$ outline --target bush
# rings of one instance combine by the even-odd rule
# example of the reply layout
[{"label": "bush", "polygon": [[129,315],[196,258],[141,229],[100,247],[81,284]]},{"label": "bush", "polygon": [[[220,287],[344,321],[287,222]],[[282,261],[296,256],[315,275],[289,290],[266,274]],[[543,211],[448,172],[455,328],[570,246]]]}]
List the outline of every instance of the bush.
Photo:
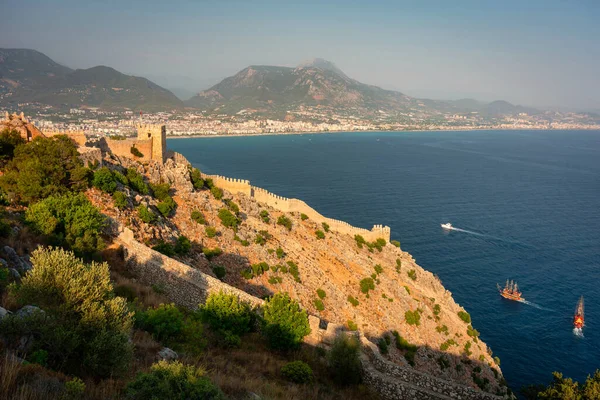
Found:
[{"label": "bush", "polygon": [[362,380],[362,369],[360,359],[360,342],[353,336],[339,335],[335,340],[331,349],[328,355],[328,364],[334,381],[339,384],[345,386],[359,384]]},{"label": "bush", "polygon": [[161,253],[169,257],[171,257],[175,255],[175,251],[173,245],[169,243],[165,242],[161,240],[159,243],[152,247],[152,249]]},{"label": "bush", "polygon": [[120,172],[116,170],[113,170],[112,172],[115,179],[118,182],[125,186],[129,186],[129,181],[125,175],[124,175]]},{"label": "bush", "polygon": [[467,328],[467,335],[474,338],[475,340],[476,342],[477,340],[477,339],[480,335],[480,333],[470,325]]},{"label": "bush", "polygon": [[267,210],[262,210],[260,213],[260,217],[263,222],[268,223],[270,222],[270,218],[269,214]]},{"label": "bush", "polygon": [[366,242],[364,238],[360,235],[355,235],[355,237],[354,237],[358,247],[362,249],[364,244],[366,244]]},{"label": "bush", "polygon": [[272,239],[272,235],[269,234],[268,231],[262,230],[258,232],[255,238],[254,243],[264,246],[271,237]]},{"label": "bush", "polygon": [[326,293],[325,291],[321,289],[317,289],[316,291],[318,296],[320,299],[324,299],[326,297]]},{"label": "bush", "polygon": [[411,280],[416,281],[417,277],[416,275],[416,271],[413,269],[412,269],[408,271],[407,274]]},{"label": "bush", "polygon": [[396,240],[392,240],[390,243],[394,246],[400,248],[400,242]]},{"label": "bush", "polygon": [[278,258],[284,258],[286,254],[281,247],[278,247],[276,250],[277,259]]},{"label": "bush", "polygon": [[26,142],[21,136],[19,132],[15,130],[6,128],[0,132],[0,166],[4,166],[7,162],[13,159],[14,155],[14,151],[17,146],[25,144]]},{"label": "bush", "polygon": [[452,345],[457,345],[457,343],[452,339],[448,339],[448,340],[441,344],[440,348],[442,351],[446,351]]},{"label": "bush", "polygon": [[75,377],[65,383],[65,395],[66,399],[79,399],[83,397],[86,387],[85,383],[79,378]]},{"label": "bush", "polygon": [[210,260],[214,257],[216,257],[222,254],[222,250],[219,248],[210,249],[208,248],[203,248],[202,250],[204,255],[206,256],[208,260]]},{"label": "bush", "polygon": [[240,221],[237,217],[228,210],[224,208],[220,210],[219,209],[218,216],[222,223],[225,227],[228,227],[236,231]]},{"label": "bush", "polygon": [[230,332],[237,335],[242,335],[251,331],[257,318],[248,303],[240,300],[238,296],[221,292],[210,294],[206,301],[205,305],[200,307],[200,311],[203,321],[207,323],[214,330]]},{"label": "bush", "polygon": [[172,362],[160,361],[152,365],[150,372],[138,374],[134,381],[129,383],[126,390],[127,398],[131,400],[164,399],[209,400],[220,400],[225,398],[219,388],[214,385],[206,375],[206,373],[203,369],[190,365],[183,364],[177,361]]},{"label": "bush", "polygon": [[266,262],[262,262],[251,265],[252,273],[253,271],[253,276],[256,277],[261,275],[269,271],[270,267],[269,266]]},{"label": "bush", "polygon": [[388,354],[389,350],[388,349],[388,344],[384,338],[380,338],[377,343],[379,349],[381,354],[384,355]]},{"label": "bush", "polygon": [[102,167],[94,172],[92,184],[95,187],[103,191],[111,194],[114,193],[117,187],[117,183],[113,174],[110,169],[106,167]]},{"label": "bush", "polygon": [[448,327],[445,325],[441,326],[437,326],[436,328],[436,331],[439,333],[444,333],[446,336],[449,335]]},{"label": "bush", "polygon": [[472,343],[473,342],[469,341],[465,343],[464,348],[464,353],[466,356],[470,356],[472,355],[472,351],[471,353],[470,349],[472,345]]},{"label": "bush", "polygon": [[291,231],[292,227],[292,221],[288,218],[286,216],[282,215],[283,216],[278,217],[277,224],[285,227],[289,230],[287,231]]},{"label": "bush", "polygon": [[325,232],[329,232],[330,227],[327,223],[323,222],[322,225],[323,229]]},{"label": "bush", "polygon": [[215,199],[219,200],[222,199],[224,194],[222,189],[219,188],[215,186],[213,186],[210,190]]},{"label": "bush", "polygon": [[204,180],[203,180],[201,175],[201,171],[196,168],[191,168],[190,175],[191,181],[193,185],[194,189],[198,190],[203,188],[205,184]]},{"label": "bush", "polygon": [[467,323],[471,323],[471,319],[470,314],[464,311],[459,311],[457,314],[463,322]]},{"label": "bush", "polygon": [[168,217],[176,207],[177,206],[175,202],[171,197],[167,196],[164,201],[162,201],[157,204],[157,208],[161,214],[165,217]]},{"label": "bush", "polygon": [[296,282],[300,283],[301,281],[299,274],[299,270],[297,264],[292,261],[288,261],[287,263],[288,269],[289,267],[289,272],[294,278],[295,282]]},{"label": "bush", "polygon": [[115,191],[112,196],[113,201],[116,208],[120,210],[121,210],[125,209],[128,205],[127,197],[123,192],[119,191]]},{"label": "bush", "polygon": [[[21,332],[15,332],[17,337],[31,334],[34,338],[34,350],[44,350],[48,353],[47,362],[49,367],[73,374],[91,374],[100,378],[125,372],[131,359],[132,347],[128,340],[132,324],[132,315],[128,310],[125,299],[114,296],[108,264],[98,263],[85,264],[72,253],[61,249],[39,248],[32,253],[31,259],[33,267],[23,278],[19,287],[15,287],[14,294],[19,304],[36,304],[45,311],[46,315],[34,314],[29,318],[10,317],[15,323],[22,322]],[[6,317],[0,326],[5,329]]]},{"label": "bush", "polygon": [[306,214],[302,213],[301,214],[300,216],[302,221],[304,221],[308,219],[308,216]]},{"label": "bush", "polygon": [[222,266],[218,265],[214,265],[213,267],[212,265],[212,270],[215,275],[219,280],[223,280],[223,279],[226,275],[226,268]]},{"label": "bush", "polygon": [[133,145],[130,149],[130,153],[136,157],[144,157],[144,154],[138,149],[134,146]]},{"label": "bush", "polygon": [[356,331],[358,330],[358,326],[357,325],[354,321],[350,320],[347,321],[347,326],[349,331]]},{"label": "bush", "polygon": [[141,328],[150,332],[158,341],[165,342],[171,339],[179,337],[183,329],[184,323],[184,314],[173,304],[161,304],[156,308],[147,310],[147,311],[136,314],[136,324],[140,326]]},{"label": "bush", "polygon": [[349,295],[347,299],[351,304],[355,307],[359,305],[359,301],[355,298],[353,296]]},{"label": "bush", "polygon": [[379,275],[380,274],[383,272],[383,269],[381,265],[378,264],[374,266],[375,273]]},{"label": "bush", "polygon": [[420,324],[420,313],[417,309],[416,311],[406,311],[405,314],[405,321],[410,325],[414,325],[419,326]]},{"label": "bush", "polygon": [[316,237],[319,239],[324,239],[325,237],[325,235],[323,231],[319,230],[317,230],[316,232],[315,230]]},{"label": "bush", "polygon": [[69,194],[51,196],[29,207],[25,215],[25,220],[38,232],[51,237],[55,243],[67,246],[78,254],[88,254],[104,248],[104,242],[101,237],[102,231],[106,225],[105,217],[99,212],[83,194]]},{"label": "bush", "polygon": [[[17,145],[14,149],[14,157],[5,166],[4,173],[0,178],[0,188],[5,193],[11,201],[30,203],[50,196],[64,193],[74,190],[81,190],[87,187],[87,175],[82,173],[83,163],[80,159],[76,146],[68,137],[61,135],[51,138],[39,137],[24,145]],[[85,182],[80,182],[82,178]]]},{"label": "bush", "polygon": [[370,290],[374,290],[375,288],[374,280],[373,279],[369,277],[370,278],[365,278],[360,281],[360,284],[361,292],[367,295]]},{"label": "bush", "polygon": [[229,199],[227,199],[223,201],[226,204],[230,211],[231,211],[236,215],[238,215],[240,211],[239,208],[239,207],[236,203]]},{"label": "bush", "polygon": [[396,347],[400,350],[404,352],[404,356],[410,365],[414,366],[414,358],[418,348],[416,345],[411,344],[405,339],[401,337],[397,331],[393,331],[393,333],[395,340]]},{"label": "bush", "polygon": [[325,308],[324,305],[323,301],[320,299],[315,299],[313,302],[313,303],[315,307],[318,311],[324,311]]},{"label": "bush", "polygon": [[201,211],[197,210],[193,210],[191,214],[191,219],[197,223],[205,226],[206,222],[205,218]]},{"label": "bush", "polygon": [[175,253],[179,255],[185,255],[189,253],[191,249],[191,243],[189,239],[185,236],[184,235],[180,235],[177,239],[174,248]]},{"label": "bush", "polygon": [[216,228],[210,226],[206,226],[205,228],[205,232],[208,238],[214,238],[217,234]]},{"label": "bush", "polygon": [[439,316],[439,315],[441,311],[441,306],[439,304],[435,304],[433,308],[433,313],[436,317]]},{"label": "bush", "polygon": [[264,321],[263,332],[267,338],[271,347],[280,350],[286,350],[298,348],[303,338],[311,332],[306,311],[302,310],[297,302],[291,299],[287,293],[277,293],[266,301],[264,307]]},{"label": "bush", "polygon": [[149,194],[150,190],[148,186],[145,182],[143,176],[137,172],[134,168],[128,168],[126,176],[129,182],[130,187],[135,190],[139,193],[145,195]]},{"label": "bush", "polygon": [[139,218],[145,223],[150,224],[154,224],[157,220],[157,215],[147,207],[143,205],[139,205],[136,209]]},{"label": "bush", "polygon": [[494,358],[493,356],[493,359],[497,366],[500,366],[500,361],[499,357],[495,356]]},{"label": "bush", "polygon": [[294,361],[288,363],[281,368],[281,373],[283,377],[292,382],[300,384],[311,382],[313,378],[313,374],[312,370],[309,365],[301,361]]},{"label": "bush", "polygon": [[396,259],[396,266],[395,268],[397,273],[400,273],[401,272],[401,268],[402,264],[401,259],[397,258],[399,259]]}]

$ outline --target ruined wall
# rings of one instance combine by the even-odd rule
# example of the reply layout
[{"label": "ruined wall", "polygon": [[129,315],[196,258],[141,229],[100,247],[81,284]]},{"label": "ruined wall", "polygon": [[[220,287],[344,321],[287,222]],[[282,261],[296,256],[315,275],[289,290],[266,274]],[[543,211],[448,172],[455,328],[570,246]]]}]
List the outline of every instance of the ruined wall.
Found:
[{"label": "ruined wall", "polygon": [[276,195],[264,189],[250,185],[250,182],[246,180],[229,178],[216,175],[210,175],[202,174],[204,178],[208,178],[212,179],[215,185],[232,193],[242,193],[282,212],[291,212],[304,213],[312,220],[318,223],[327,223],[332,231],[352,235],[362,235],[366,241],[374,241],[380,237],[389,242],[391,233],[389,226],[376,225],[370,230],[354,227],[346,222],[325,217],[319,213],[303,201],[296,199],[290,199]]},{"label": "ruined wall", "polygon": [[64,135],[68,137],[78,146],[85,146],[87,139],[83,131],[58,130],[48,130],[43,132],[46,137],[51,137],[59,135]]},{"label": "ruined wall", "polygon": [[150,124],[139,124],[136,126],[137,130],[137,137],[138,141],[142,141],[151,140],[153,144],[149,156],[153,160],[165,163],[167,147],[166,142],[166,125]]},{"label": "ruined wall", "polygon": [[97,164],[102,167],[103,161],[102,152],[100,148],[88,147],[78,147],[77,149],[79,153],[79,157],[83,162],[85,166]]},{"label": "ruined wall", "polygon": [[[115,140],[108,138],[102,138],[99,143],[101,148],[105,151],[109,151],[120,157],[126,157],[142,161],[149,161],[152,159],[153,145],[153,139],[147,139],[145,140],[133,139]],[[137,148],[143,155],[143,157],[135,157],[131,152],[131,148],[132,146]]]}]

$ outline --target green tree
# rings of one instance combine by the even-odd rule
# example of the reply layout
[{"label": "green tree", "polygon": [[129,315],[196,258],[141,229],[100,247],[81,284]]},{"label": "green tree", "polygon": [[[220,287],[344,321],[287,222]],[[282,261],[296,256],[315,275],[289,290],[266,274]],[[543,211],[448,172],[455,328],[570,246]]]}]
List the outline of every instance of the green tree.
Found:
[{"label": "green tree", "polygon": [[117,183],[115,178],[111,170],[106,167],[102,167],[94,172],[93,181],[93,186],[103,191],[111,194],[114,193],[117,187]]},{"label": "green tree", "polygon": [[17,146],[14,151],[14,158],[5,165],[4,175],[0,177],[0,187],[8,196],[11,201],[19,201],[28,203],[37,201],[51,195],[63,193],[81,186],[72,176],[77,169],[83,166],[74,143],[67,137],[62,135],[51,138],[38,137],[28,144]]},{"label": "green tree", "polygon": [[195,221],[197,223],[202,225],[206,224],[206,221],[204,216],[201,211],[197,210],[193,210],[191,214],[191,219]]},{"label": "green tree", "polygon": [[219,209],[218,215],[223,225],[232,229],[236,231],[240,221],[237,217],[228,210],[224,208],[220,210]]},{"label": "green tree", "polygon": [[112,196],[115,207],[121,210],[125,209],[128,205],[127,197],[123,192],[119,191],[115,191]]},{"label": "green tree", "polygon": [[184,325],[184,314],[173,304],[162,304],[155,308],[151,308],[143,312],[136,314],[136,324],[148,331],[152,333],[157,340],[164,342],[170,339],[178,337],[182,332]]},{"label": "green tree", "polygon": [[281,368],[281,374],[288,380],[295,383],[301,384],[310,382],[313,378],[313,374],[312,370],[309,365],[302,361],[294,361],[288,363]]},{"label": "green tree", "polygon": [[129,182],[130,187],[135,190],[139,193],[145,195],[149,194],[150,190],[148,186],[145,182],[143,176],[137,172],[134,168],[128,168],[126,177]]},{"label": "green tree", "polygon": [[289,232],[292,228],[292,221],[288,218],[286,216],[282,215],[283,216],[278,217],[277,222],[278,225],[281,225],[287,228]]},{"label": "green tree", "polygon": [[160,361],[152,365],[150,372],[138,374],[136,378],[127,387],[126,391],[127,399],[132,400],[184,399],[188,400],[224,400],[225,398],[220,389],[211,382],[203,369],[190,365],[186,365],[176,361],[172,362]]},{"label": "green tree", "polygon": [[14,157],[14,152],[16,147],[27,142],[23,139],[18,131],[6,128],[0,132],[0,167],[4,166],[4,165]]},{"label": "green tree", "polygon": [[189,239],[185,236],[184,235],[180,235],[177,239],[174,248],[175,253],[179,255],[185,255],[189,253],[191,249],[191,243]]},{"label": "green tree", "polygon": [[311,332],[306,311],[301,309],[298,303],[290,298],[287,293],[277,293],[266,301],[264,307],[264,322],[263,331],[268,340],[271,347],[275,349],[284,350],[294,349],[299,346],[303,338]]},{"label": "green tree", "polygon": [[316,237],[319,239],[324,239],[325,237],[325,235],[323,231],[319,230],[317,230],[316,232],[315,230]]},{"label": "green tree", "polygon": [[213,186],[210,190],[215,199],[219,200],[222,199],[224,194],[222,189],[218,188],[217,186]]},{"label": "green tree", "polygon": [[256,317],[249,304],[249,303],[240,300],[238,296],[221,291],[218,293],[211,293],[207,299],[205,304],[200,307],[200,312],[204,321],[215,330],[226,331],[238,335],[242,335],[251,331],[255,323]]},{"label": "green tree", "polygon": [[205,183],[201,175],[201,171],[196,168],[191,168],[190,177],[192,183],[194,188],[195,189],[199,190],[203,188]]},{"label": "green tree", "polygon": [[157,215],[153,212],[147,207],[143,205],[139,205],[136,209],[138,214],[138,216],[142,221],[146,223],[151,224],[155,223],[157,219]]},{"label": "green tree", "polygon": [[360,344],[357,338],[353,336],[339,335],[335,340],[333,345],[328,355],[328,360],[329,370],[331,371],[333,380],[337,383],[345,386],[359,384],[362,380],[362,369],[360,359]]},{"label": "green tree", "polygon": [[83,194],[76,194],[70,193],[68,194],[51,196],[29,207],[25,216],[26,221],[33,226],[35,230],[54,239],[57,243],[68,246],[79,254],[89,254],[104,247],[104,242],[101,237],[102,231],[106,224],[105,218],[89,201]]}]

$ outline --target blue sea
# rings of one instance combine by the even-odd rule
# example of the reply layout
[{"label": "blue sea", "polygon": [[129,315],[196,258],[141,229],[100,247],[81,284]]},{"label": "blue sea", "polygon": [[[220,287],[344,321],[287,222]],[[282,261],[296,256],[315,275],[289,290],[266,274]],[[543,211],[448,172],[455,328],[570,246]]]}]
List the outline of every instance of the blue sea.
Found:
[{"label": "blue sea", "polygon": [[[395,132],[316,134],[218,138],[174,139],[168,141],[168,147],[183,154],[203,172],[247,179],[253,184],[283,196],[302,199],[326,216],[347,221],[353,225],[370,229],[373,224],[390,225],[392,234],[422,267],[438,275],[455,300],[469,311],[482,338],[501,359],[501,368],[513,390],[530,383],[549,383],[552,371],[557,370],[574,379],[583,380],[600,365],[600,131],[470,131],[466,132]],[[507,301],[499,296],[495,283],[503,284],[507,278],[516,280],[530,304]],[[574,336],[571,321],[579,295],[584,295],[586,303],[586,324],[583,337]],[[463,231],[444,231],[439,224],[449,222]]]}]

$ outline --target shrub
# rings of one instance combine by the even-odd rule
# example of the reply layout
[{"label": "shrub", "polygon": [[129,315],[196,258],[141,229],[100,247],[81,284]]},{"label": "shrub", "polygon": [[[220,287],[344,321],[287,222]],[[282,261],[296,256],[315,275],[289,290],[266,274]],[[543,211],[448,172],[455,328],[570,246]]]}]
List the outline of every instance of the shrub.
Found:
[{"label": "shrub", "polygon": [[411,294],[410,289],[409,290],[408,286],[405,285],[404,287],[406,291],[409,295]]},{"label": "shrub", "polygon": [[215,199],[219,200],[222,199],[224,194],[222,189],[219,188],[215,186],[213,186],[210,190]]},{"label": "shrub", "polygon": [[374,266],[375,273],[379,275],[380,274],[383,272],[383,269],[381,265],[378,264]]},{"label": "shrub", "polygon": [[66,399],[79,399],[83,397],[86,387],[85,383],[79,378],[75,377],[65,383],[65,395]]},{"label": "shrub", "polygon": [[416,271],[413,269],[412,269],[408,271],[407,274],[411,280],[416,281],[417,277],[416,275]]},{"label": "shrub", "polygon": [[254,325],[256,317],[250,306],[247,302],[241,301],[238,296],[221,292],[210,294],[206,301],[205,305],[200,307],[200,311],[203,321],[205,322],[215,330],[227,331],[237,335],[241,335],[250,332]]},{"label": "shrub", "polygon": [[452,345],[457,345],[457,343],[452,339],[448,339],[448,340],[441,344],[440,348],[442,351],[446,351]]},{"label": "shrub", "polygon": [[397,258],[399,259],[396,259],[396,266],[395,268],[397,273],[400,273],[401,271],[401,259]]},{"label": "shrub", "polygon": [[174,248],[175,253],[179,255],[185,255],[189,253],[191,249],[191,243],[189,239],[185,236],[184,235],[180,235],[177,239]]},{"label": "shrub", "polygon": [[225,227],[228,227],[236,231],[240,221],[237,217],[228,210],[224,208],[220,210],[219,211],[218,216],[222,223]]},{"label": "shrub", "polygon": [[262,263],[258,263],[251,265],[251,268],[253,272],[253,276],[256,277],[261,275],[269,271],[269,265],[265,262],[260,262]]},{"label": "shrub", "polygon": [[112,196],[113,201],[116,208],[120,210],[121,210],[125,209],[128,205],[127,197],[123,192],[119,191],[115,191]]},{"label": "shrub", "polygon": [[143,176],[137,172],[134,168],[128,168],[126,176],[129,182],[130,187],[139,193],[145,195],[149,194],[150,190],[148,186],[145,182]]},{"label": "shrub", "polygon": [[201,172],[196,168],[191,168],[190,175],[191,181],[193,185],[194,189],[198,190],[203,188],[205,183],[203,179],[202,180]]},{"label": "shrub", "polygon": [[161,214],[165,217],[168,217],[176,207],[177,206],[175,202],[171,197],[167,196],[164,201],[162,201],[157,204],[157,208]]},{"label": "shrub", "polygon": [[150,184],[150,188],[152,189],[153,194],[156,199],[163,201],[168,198],[170,198],[169,192],[170,190],[170,185],[167,183],[163,183],[161,184]]},{"label": "shrub", "polygon": [[300,216],[302,221],[304,221],[308,219],[308,216],[306,214],[302,213],[301,214]]},{"label": "shrub", "polygon": [[349,295],[347,299],[351,304],[355,307],[359,305],[359,301],[355,298],[353,296]]},{"label": "shrub", "polygon": [[135,156],[136,157],[144,157],[144,154],[138,149],[134,146],[133,145],[130,149],[131,154]]},{"label": "shrub", "polygon": [[467,323],[471,323],[471,319],[470,314],[465,311],[459,311],[457,314],[463,322]]},{"label": "shrub", "polygon": [[448,327],[445,325],[441,326],[437,326],[436,328],[436,331],[439,333],[445,333],[443,334],[447,335],[449,334]]},{"label": "shrub", "polygon": [[325,222],[323,222],[322,225],[323,229],[325,232],[329,232],[330,226]]},{"label": "shrub", "polygon": [[191,214],[191,219],[197,223],[202,225],[206,224],[206,221],[204,216],[201,211],[197,210],[193,210]]},{"label": "shrub", "polygon": [[472,343],[473,342],[469,341],[465,343],[464,348],[464,353],[467,357],[468,356],[472,355],[472,351],[471,353],[470,349],[472,345]]},{"label": "shrub", "polygon": [[295,281],[299,283],[301,282],[300,276],[299,275],[299,271],[298,267],[296,263],[292,261],[288,261],[287,264],[287,265],[289,268],[289,273],[293,276]]},{"label": "shrub", "polygon": [[477,339],[480,335],[480,333],[470,325],[467,328],[467,335],[474,338],[475,340],[476,342],[477,340]]},{"label": "shrub", "polygon": [[358,330],[358,326],[357,325],[354,321],[350,320],[347,321],[347,326],[349,331],[356,331]]},{"label": "shrub", "polygon": [[268,223],[270,222],[270,218],[269,214],[267,210],[261,210],[260,215],[260,217],[263,222]]},{"label": "shrub", "polygon": [[288,380],[292,382],[300,384],[307,383],[312,381],[313,375],[312,368],[311,370],[310,366],[302,361],[294,361],[288,363],[281,368],[281,374]]},{"label": "shrub", "polygon": [[495,356],[494,358],[493,356],[493,359],[497,366],[500,366],[500,361],[499,357]]},{"label": "shrub", "polygon": [[48,354],[49,353],[45,350],[41,349],[33,352],[29,355],[28,360],[29,362],[41,365],[42,366],[47,366]]},{"label": "shrub", "polygon": [[212,270],[215,275],[219,280],[223,280],[223,279],[226,275],[226,268],[222,266],[218,265],[214,265],[213,267],[212,265]]},{"label": "shrub", "polygon": [[314,232],[316,233],[315,234],[318,239],[324,239],[325,237],[325,235],[323,231],[319,230],[318,230]]},{"label": "shrub", "polygon": [[274,285],[277,284],[282,283],[282,278],[277,276],[273,276],[268,279],[268,281],[269,283]]},{"label": "shrub", "polygon": [[136,314],[136,324],[142,328],[152,333],[155,338],[161,342],[165,342],[171,339],[179,337],[183,329],[184,323],[184,314],[173,304],[161,304],[156,308],[147,310],[147,311]]},{"label": "shrub", "polygon": [[0,166],[4,166],[7,162],[13,159],[14,155],[14,151],[17,146],[21,145],[27,142],[23,139],[18,131],[12,129],[4,128],[0,133]]},{"label": "shrub", "polygon": [[160,240],[159,243],[152,247],[152,249],[161,253],[169,257],[171,257],[175,255],[175,251],[173,245],[164,241]]},{"label": "shrub", "polygon": [[[87,175],[82,173],[83,163],[80,159],[76,146],[68,137],[61,135],[53,138],[38,137],[28,144],[14,146],[14,156],[6,165],[0,180],[0,188],[5,193],[11,201],[30,203],[52,195],[56,195],[73,190],[81,190],[87,187]],[[14,135],[10,135],[5,141],[11,142]],[[10,154],[10,149],[5,150]],[[80,182],[83,178],[86,182]],[[8,147],[13,145],[9,142]]]},{"label": "shrub", "polygon": [[284,258],[286,254],[281,247],[278,247],[276,250],[277,259],[278,258]]},{"label": "shrub", "polygon": [[414,325],[419,326],[420,324],[420,313],[417,309],[416,311],[406,311],[405,314],[405,321],[410,325]]},{"label": "shrub", "polygon": [[115,191],[117,187],[117,183],[113,174],[110,169],[106,167],[102,167],[94,172],[92,184],[95,187],[103,191],[111,194]]},{"label": "shrub", "polygon": [[320,299],[324,299],[326,296],[326,292],[320,288],[316,290],[317,294]]},{"label": "shrub", "polygon": [[396,240],[392,240],[390,243],[394,246],[400,248],[400,242]]},{"label": "shrub", "polygon": [[208,238],[214,238],[217,234],[216,228],[210,226],[206,226],[205,228],[205,232]]},{"label": "shrub", "polygon": [[224,200],[225,205],[226,204],[230,211],[237,215],[240,212],[239,207],[236,203],[229,199]]},{"label": "shrub", "polygon": [[71,252],[60,249],[39,248],[32,253],[31,259],[33,267],[23,278],[19,287],[15,287],[14,295],[20,304],[36,304],[46,312],[46,316],[36,314],[22,320],[18,317],[14,318],[15,322],[21,321],[23,330],[16,336],[30,335],[34,336],[34,349],[48,352],[48,366],[68,373],[87,374],[103,377],[124,372],[128,365],[132,354],[132,347],[128,341],[132,323],[132,317],[123,298],[114,296],[108,264],[98,263],[85,264]]},{"label": "shrub", "polygon": [[207,258],[209,260],[210,260],[214,257],[216,257],[222,254],[222,250],[218,247],[213,249],[205,248],[202,249],[203,253]]},{"label": "shrub", "polygon": [[389,350],[388,349],[388,344],[384,338],[380,338],[377,343],[379,349],[381,354],[384,355],[388,354]]},{"label": "shrub", "polygon": [[269,239],[273,237],[267,232],[269,231],[264,230],[262,230],[257,233],[254,243],[264,246]]},{"label": "shrub", "polygon": [[294,349],[299,346],[303,338],[311,332],[306,311],[302,310],[297,302],[291,299],[287,293],[277,293],[265,302],[264,309],[264,323],[263,332],[267,338],[271,347],[275,349],[284,350]]},{"label": "shrub", "polygon": [[354,237],[358,247],[362,249],[364,244],[366,244],[366,242],[364,238],[360,235],[355,235],[355,237]]},{"label": "shrub", "polygon": [[360,359],[360,342],[353,336],[339,335],[335,340],[328,355],[328,364],[334,381],[339,384],[345,386],[359,384],[362,380],[362,369]]},{"label": "shrub", "polygon": [[157,215],[147,207],[143,205],[139,205],[136,209],[139,218],[145,223],[150,224],[154,224],[157,220]]},{"label": "shrub", "polygon": [[441,311],[441,306],[439,304],[435,304],[433,308],[433,313],[435,316],[439,316],[439,315]]},{"label": "shrub", "polygon": [[411,344],[405,339],[401,337],[397,331],[393,331],[393,333],[395,340],[396,347],[400,350],[404,352],[404,358],[408,361],[410,365],[414,366],[414,358],[418,348],[416,345]]},{"label": "shrub", "polygon": [[203,369],[190,365],[183,364],[177,361],[172,362],[160,361],[152,365],[150,372],[138,374],[134,381],[129,383],[126,390],[127,398],[131,400],[164,399],[209,400],[221,400],[225,398],[219,388],[214,385],[206,375],[206,373]]},{"label": "shrub", "polygon": [[105,217],[101,214],[83,194],[66,193],[68,194],[51,196],[29,207],[25,215],[25,219],[38,232],[51,237],[55,243],[67,246],[78,254],[88,254],[103,248],[105,243],[101,237],[102,231],[106,225]]},{"label": "shrub", "polygon": [[129,181],[125,175],[124,175],[120,172],[116,170],[113,170],[112,172],[115,179],[118,182],[125,186],[129,186]]},{"label": "shrub", "polygon": [[282,215],[283,216],[278,217],[277,224],[285,227],[289,230],[287,231],[291,231],[292,227],[292,221],[288,218],[286,216]]},{"label": "shrub", "polygon": [[360,284],[361,292],[367,295],[370,290],[374,290],[375,288],[374,280],[371,278],[365,278],[360,281]]},{"label": "shrub", "polygon": [[323,311],[325,309],[323,301],[320,299],[315,299],[313,302],[313,303],[318,311]]}]

